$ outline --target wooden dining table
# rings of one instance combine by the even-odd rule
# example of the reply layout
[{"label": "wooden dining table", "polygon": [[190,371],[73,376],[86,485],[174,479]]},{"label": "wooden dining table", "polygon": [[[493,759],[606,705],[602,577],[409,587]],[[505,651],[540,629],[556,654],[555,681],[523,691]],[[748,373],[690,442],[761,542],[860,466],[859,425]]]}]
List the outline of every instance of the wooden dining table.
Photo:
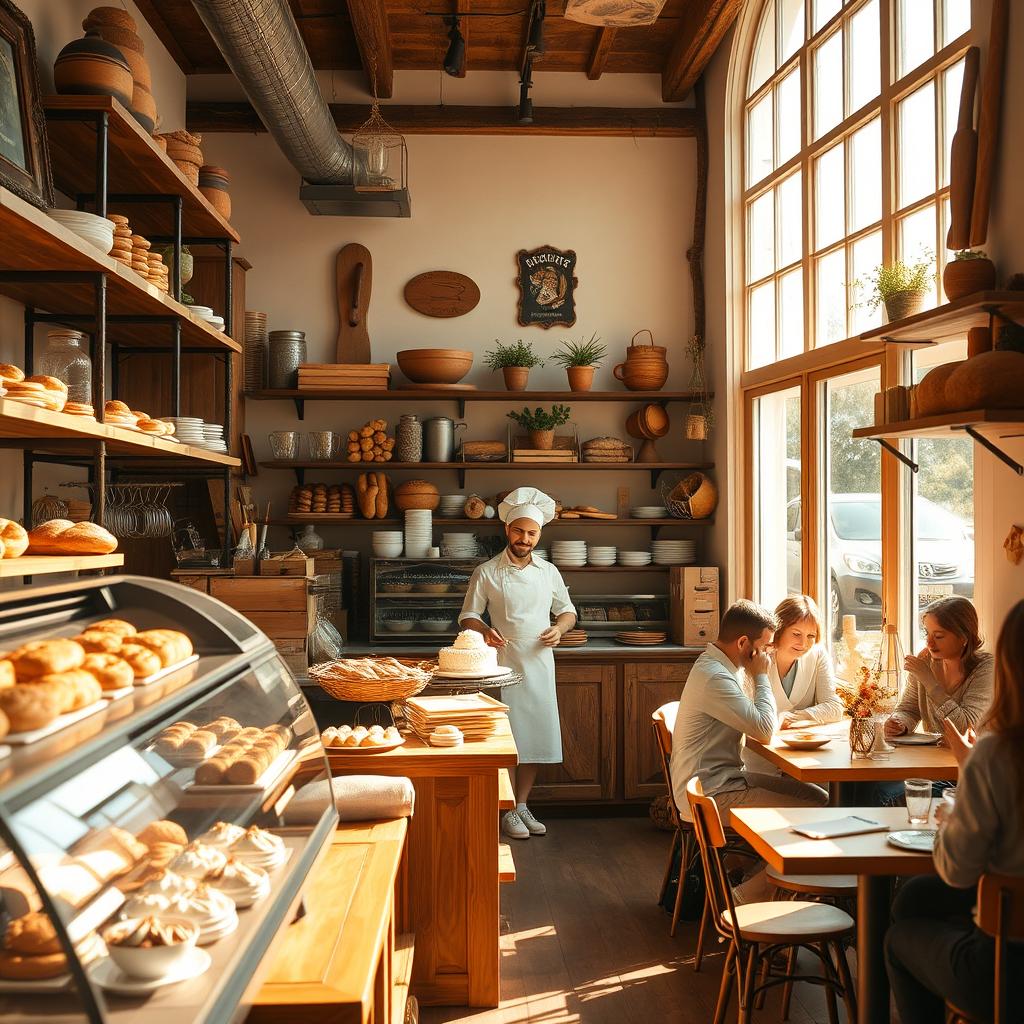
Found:
[{"label": "wooden dining table", "polygon": [[[732,808],[731,825],[775,871],[792,875],[856,875],[858,879],[857,906],[857,1024],[875,1024],[889,1020],[889,986],[884,957],[884,937],[889,923],[893,878],[935,873],[932,855],[897,848],[886,841],[890,832],[934,827],[909,825],[906,807],[819,808],[796,807],[790,808]],[[816,841],[793,832],[793,827],[823,822],[850,815],[871,819],[885,826],[883,831]]]}]

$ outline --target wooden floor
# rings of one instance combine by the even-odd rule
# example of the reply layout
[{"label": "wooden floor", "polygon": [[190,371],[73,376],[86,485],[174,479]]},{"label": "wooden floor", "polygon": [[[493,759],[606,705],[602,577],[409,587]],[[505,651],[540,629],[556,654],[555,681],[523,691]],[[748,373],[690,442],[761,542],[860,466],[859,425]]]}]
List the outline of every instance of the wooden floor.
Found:
[{"label": "wooden floor", "polygon": [[[474,1011],[463,1008],[422,1008],[420,1019],[423,1024],[471,1021],[475,1024],[711,1024],[724,956],[714,944],[699,974],[691,969],[697,926],[682,921],[674,939],[668,937],[669,916],[655,904],[671,837],[641,818],[550,820],[548,836],[512,842],[518,881],[502,887],[502,912],[507,922],[502,939],[502,1003],[498,1009]],[[789,1017],[794,1024],[825,1024],[828,1014],[817,987],[798,985]],[[773,993],[754,1021],[779,1022],[779,995]],[[737,1006],[734,998],[726,1021],[735,1022]]]}]

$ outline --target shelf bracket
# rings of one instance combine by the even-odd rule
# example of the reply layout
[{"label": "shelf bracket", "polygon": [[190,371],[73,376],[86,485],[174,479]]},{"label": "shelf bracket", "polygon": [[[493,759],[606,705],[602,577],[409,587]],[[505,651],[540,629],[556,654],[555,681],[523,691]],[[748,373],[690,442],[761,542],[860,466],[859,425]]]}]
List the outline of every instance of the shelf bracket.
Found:
[{"label": "shelf bracket", "polygon": [[913,472],[918,474],[919,468],[918,464],[906,455],[897,447],[892,444],[887,440],[882,438],[875,438],[876,442],[884,449],[893,455]]},{"label": "shelf bracket", "polygon": [[1024,467],[1000,448],[970,425],[966,425],[961,428],[975,441],[1006,465],[1018,476],[1024,476]]},{"label": "shelf bracket", "polygon": [[466,470],[462,468],[457,470],[458,480],[458,485],[460,489],[464,489],[465,485],[466,477]]},{"label": "shelf bracket", "polygon": [[[990,319],[996,319],[1001,321],[1005,324],[1015,326],[1019,325],[1017,320],[1004,314],[998,305],[987,305],[983,307],[984,312],[988,314]],[[991,342],[995,342],[994,334]]]},{"label": "shelf bracket", "polygon": [[302,467],[294,467],[294,471],[297,482],[300,486],[304,484],[305,476],[305,469]]},{"label": "shelf bracket", "polygon": [[293,399],[299,421],[305,420],[304,419],[305,399],[295,398]]},{"label": "shelf bracket", "polygon": [[650,474],[651,488],[654,489],[656,488],[662,471],[661,469],[651,469]]},{"label": "shelf bracket", "polygon": [[466,403],[466,399],[461,397],[457,399],[458,416],[461,420],[465,417]]}]

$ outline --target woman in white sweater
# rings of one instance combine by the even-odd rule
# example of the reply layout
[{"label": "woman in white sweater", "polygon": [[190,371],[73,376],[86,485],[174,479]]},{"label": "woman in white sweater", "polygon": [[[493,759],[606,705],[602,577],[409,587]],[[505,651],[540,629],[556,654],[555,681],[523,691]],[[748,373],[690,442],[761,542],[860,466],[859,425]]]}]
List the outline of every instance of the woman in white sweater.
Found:
[{"label": "woman in white sweater", "polygon": [[[893,903],[893,924],[886,937],[887,970],[902,1024],[943,1024],[946,998],[977,1020],[991,1020],[993,1011],[994,940],[974,925],[971,917],[978,879],[987,872],[1024,877],[1024,674],[1024,600],[1011,610],[1002,628],[996,649],[993,697],[985,733],[970,752],[948,723],[944,729],[956,739],[950,745],[959,758],[964,755],[954,808],[944,819],[934,848],[934,861],[939,877],[914,877],[904,884]],[[1024,990],[1018,981],[1024,971],[1024,944],[1010,943],[1006,967],[1011,991],[1010,1021],[1024,1020]]]}]

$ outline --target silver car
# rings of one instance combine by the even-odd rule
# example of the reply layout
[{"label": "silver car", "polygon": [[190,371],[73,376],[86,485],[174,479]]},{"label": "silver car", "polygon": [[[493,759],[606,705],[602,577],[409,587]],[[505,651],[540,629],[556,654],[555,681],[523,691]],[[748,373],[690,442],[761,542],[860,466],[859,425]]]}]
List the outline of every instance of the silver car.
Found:
[{"label": "silver car", "polygon": [[[878,493],[832,494],[828,500],[828,539],[830,583],[830,622],[834,637],[838,635],[843,614],[855,614],[858,629],[878,629],[882,618],[881,557],[881,499]],[[974,545],[972,528],[955,515],[928,499],[918,496],[914,503],[917,566],[918,572],[917,590],[918,606],[922,607],[939,597],[954,594],[972,598],[974,590]],[[800,499],[796,498],[787,505],[787,541],[791,557],[787,558],[790,592],[800,592]]]}]

